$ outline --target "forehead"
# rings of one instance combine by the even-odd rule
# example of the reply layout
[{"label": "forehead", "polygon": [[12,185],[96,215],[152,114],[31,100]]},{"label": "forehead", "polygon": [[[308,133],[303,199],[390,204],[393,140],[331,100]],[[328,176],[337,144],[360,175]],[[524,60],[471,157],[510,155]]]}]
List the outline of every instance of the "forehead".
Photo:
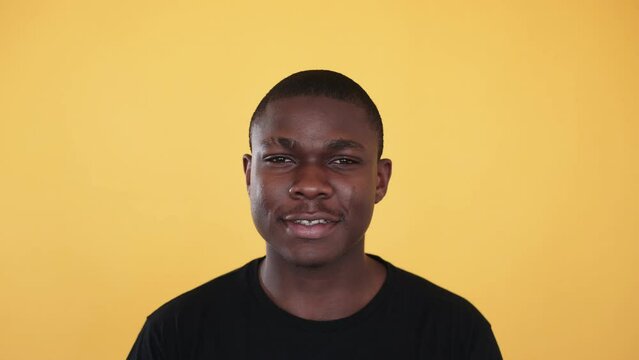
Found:
[{"label": "forehead", "polygon": [[354,141],[363,145],[367,150],[377,151],[377,134],[373,128],[367,111],[361,106],[345,101],[319,96],[297,96],[277,100],[270,102],[261,116],[255,123],[252,133],[252,147],[258,146],[265,140],[275,137],[281,137],[291,139],[297,142],[309,144],[325,143],[336,139]]}]

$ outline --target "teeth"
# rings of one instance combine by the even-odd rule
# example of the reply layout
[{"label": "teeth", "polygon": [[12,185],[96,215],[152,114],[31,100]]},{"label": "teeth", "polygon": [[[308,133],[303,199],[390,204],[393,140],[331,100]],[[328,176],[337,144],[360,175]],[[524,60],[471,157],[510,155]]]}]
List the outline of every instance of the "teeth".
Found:
[{"label": "teeth", "polygon": [[329,221],[324,219],[309,220],[299,219],[301,220],[296,220],[294,221],[295,223],[307,226],[312,226],[318,224],[325,224],[329,223]]}]

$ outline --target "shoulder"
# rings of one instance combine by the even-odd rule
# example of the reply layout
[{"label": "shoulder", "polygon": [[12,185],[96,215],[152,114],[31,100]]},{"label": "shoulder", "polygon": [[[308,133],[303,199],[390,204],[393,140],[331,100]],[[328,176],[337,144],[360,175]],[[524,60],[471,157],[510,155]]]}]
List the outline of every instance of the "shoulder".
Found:
[{"label": "shoulder", "polygon": [[242,267],[214,279],[187,292],[169,301],[150,314],[138,336],[130,353],[128,359],[167,359],[180,358],[196,347],[194,342],[200,337],[209,335],[201,332],[209,332],[218,330],[217,324],[226,323],[237,314],[242,311],[243,303],[249,299],[249,277],[252,267],[256,266],[258,258]]},{"label": "shoulder", "polygon": [[476,307],[463,297],[441,287],[417,275],[393,266],[389,264],[390,273],[393,278],[391,302],[395,313],[401,313],[405,322],[419,328],[422,339],[422,350],[428,353],[428,348],[438,352],[426,358],[437,357],[472,359],[501,359],[500,351],[492,331],[491,325]]},{"label": "shoulder", "polygon": [[250,290],[248,279],[250,268],[259,259],[256,259],[239,268],[211,280],[199,286],[176,297],[164,304],[148,316],[148,320],[152,323],[157,322],[164,322],[168,320],[175,321],[173,320],[211,315],[215,312],[221,309],[227,309],[233,306],[237,306],[238,299],[246,299]]},{"label": "shoulder", "polygon": [[396,285],[395,289],[400,293],[413,296],[422,301],[435,305],[462,307],[472,306],[465,298],[442,287],[420,276],[397,267],[394,267],[393,274]]},{"label": "shoulder", "polygon": [[434,320],[444,321],[451,324],[458,323],[464,323],[482,327],[486,326],[490,328],[490,324],[475,306],[465,298],[446,289],[420,276],[402,269],[394,266],[389,263],[388,265],[393,284],[392,289],[392,296],[397,306],[420,314]]}]

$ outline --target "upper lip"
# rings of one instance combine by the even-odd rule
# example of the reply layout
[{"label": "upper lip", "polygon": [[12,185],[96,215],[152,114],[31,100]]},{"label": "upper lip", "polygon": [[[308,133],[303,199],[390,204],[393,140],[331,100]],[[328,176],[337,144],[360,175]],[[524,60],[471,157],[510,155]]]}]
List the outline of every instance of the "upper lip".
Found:
[{"label": "upper lip", "polygon": [[320,212],[313,213],[297,213],[289,214],[283,217],[285,221],[308,220],[310,221],[315,220],[323,219],[332,222],[336,222],[340,221],[340,218],[334,215],[328,213]]}]

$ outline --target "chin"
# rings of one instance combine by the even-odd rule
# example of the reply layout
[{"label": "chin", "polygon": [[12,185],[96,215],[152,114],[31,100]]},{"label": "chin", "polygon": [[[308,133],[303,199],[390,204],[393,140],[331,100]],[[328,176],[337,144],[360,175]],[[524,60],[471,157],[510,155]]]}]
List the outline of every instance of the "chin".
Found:
[{"label": "chin", "polygon": [[322,267],[335,261],[336,256],[331,256],[332,254],[321,253],[316,251],[300,251],[296,252],[290,252],[283,257],[285,261],[297,267],[312,268],[317,268]]},{"label": "chin", "polygon": [[356,251],[357,246],[340,247],[331,242],[320,243],[315,240],[311,240],[307,243],[303,244],[298,244],[292,247],[285,247],[269,246],[269,253],[271,253],[285,262],[296,267],[309,268],[318,268],[335,263],[353,251]]}]

